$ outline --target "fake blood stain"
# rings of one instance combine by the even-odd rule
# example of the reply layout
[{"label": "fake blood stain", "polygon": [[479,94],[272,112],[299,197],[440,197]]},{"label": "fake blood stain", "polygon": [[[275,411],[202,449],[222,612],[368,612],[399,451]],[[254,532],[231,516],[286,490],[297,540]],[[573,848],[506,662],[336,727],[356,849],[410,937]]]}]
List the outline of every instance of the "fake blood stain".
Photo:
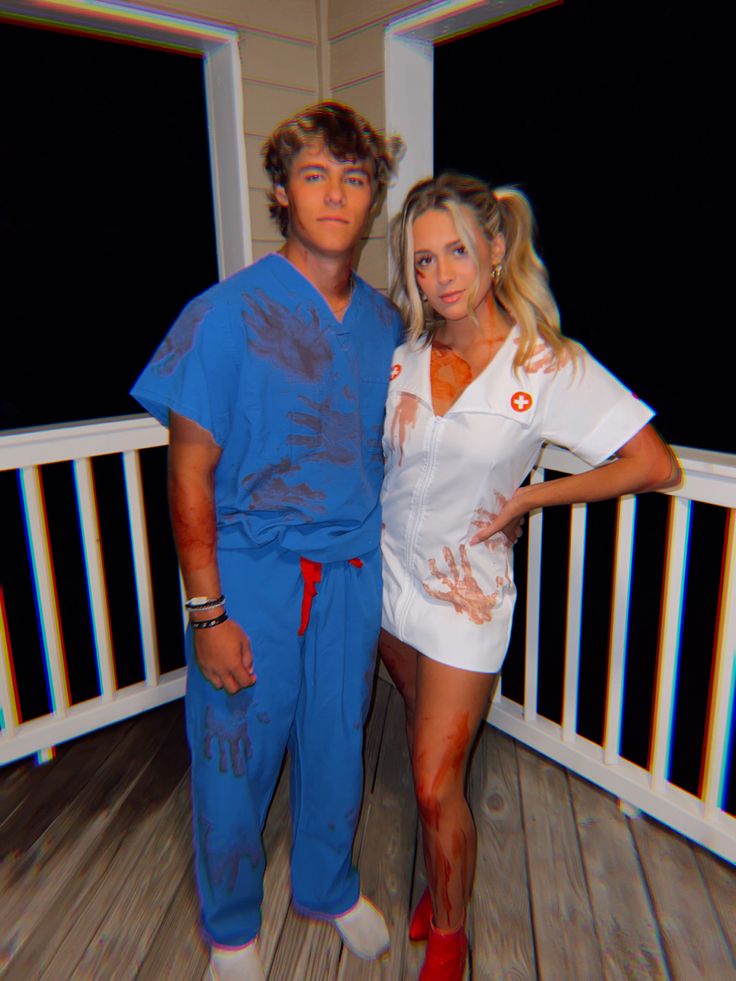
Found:
[{"label": "fake blood stain", "polygon": [[333,358],[333,354],[318,313],[314,308],[294,310],[276,302],[259,289],[252,294],[243,294],[244,307],[243,318],[250,329],[250,350],[256,355],[273,362],[292,379],[298,380],[317,381],[322,377]]},{"label": "fake blood stain", "polygon": [[468,363],[447,346],[435,341],[432,347],[430,365],[430,373],[432,396],[434,410],[437,415],[444,415],[457,400],[473,379],[472,369]]},{"label": "fake blood stain", "polygon": [[402,392],[399,398],[393,413],[390,432],[390,444],[392,449],[399,449],[399,466],[403,459],[403,448],[408,431],[416,426],[416,420],[419,404],[417,397],[410,393]]}]

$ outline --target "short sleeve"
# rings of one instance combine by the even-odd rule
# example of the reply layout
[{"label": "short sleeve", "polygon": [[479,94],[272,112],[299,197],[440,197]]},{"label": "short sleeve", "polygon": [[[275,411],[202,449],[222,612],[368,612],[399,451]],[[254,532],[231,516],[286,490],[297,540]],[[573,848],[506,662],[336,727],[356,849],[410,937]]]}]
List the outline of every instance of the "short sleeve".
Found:
[{"label": "short sleeve", "polygon": [[542,420],[542,435],[545,440],[567,448],[591,465],[596,466],[608,458],[645,426],[654,415],[654,411],[640,400],[599,362],[583,349],[579,348],[579,356],[567,362],[555,373],[549,388]]},{"label": "short sleeve", "polygon": [[190,419],[210,432],[218,445],[223,446],[227,438],[237,393],[241,355],[234,337],[235,326],[230,315],[226,297],[218,293],[216,288],[190,302],[181,313],[131,390],[132,396],[162,424],[168,425],[169,409]]}]

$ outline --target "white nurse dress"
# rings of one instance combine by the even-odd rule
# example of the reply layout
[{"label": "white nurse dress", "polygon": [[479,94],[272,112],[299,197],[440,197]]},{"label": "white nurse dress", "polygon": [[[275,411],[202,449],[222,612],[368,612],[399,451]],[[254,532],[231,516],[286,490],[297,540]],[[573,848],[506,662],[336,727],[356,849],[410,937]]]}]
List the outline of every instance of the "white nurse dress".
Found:
[{"label": "white nurse dress", "polygon": [[547,346],[539,344],[527,369],[512,368],[520,332],[515,326],[493,359],[443,416],[434,415],[430,380],[431,346],[404,344],[394,354],[383,441],[387,469],[383,489],[383,628],[430,658],[460,668],[488,673],[500,670],[507,649],[516,590],[513,582],[512,551],[500,533],[485,543],[469,546],[468,541],[525,479],[546,441],[565,446],[592,466],[602,463],[647,423],[654,414],[586,351],[552,369]]}]

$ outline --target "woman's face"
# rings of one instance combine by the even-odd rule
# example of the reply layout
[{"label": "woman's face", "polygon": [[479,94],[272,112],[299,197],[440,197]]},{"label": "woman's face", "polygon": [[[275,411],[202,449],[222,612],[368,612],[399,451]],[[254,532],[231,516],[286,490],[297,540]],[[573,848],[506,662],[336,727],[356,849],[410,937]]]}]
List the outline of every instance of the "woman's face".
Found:
[{"label": "woman's face", "polygon": [[[480,272],[478,277],[478,267],[459,236],[453,217],[446,209],[428,210],[415,220],[413,226],[414,250],[414,266],[417,285],[437,314],[447,321],[457,321],[466,318],[485,301],[491,288],[492,256],[492,245],[483,234],[471,212],[463,207],[463,214],[472,233],[474,246],[479,259]],[[477,276],[479,280],[477,291],[474,289]]]}]

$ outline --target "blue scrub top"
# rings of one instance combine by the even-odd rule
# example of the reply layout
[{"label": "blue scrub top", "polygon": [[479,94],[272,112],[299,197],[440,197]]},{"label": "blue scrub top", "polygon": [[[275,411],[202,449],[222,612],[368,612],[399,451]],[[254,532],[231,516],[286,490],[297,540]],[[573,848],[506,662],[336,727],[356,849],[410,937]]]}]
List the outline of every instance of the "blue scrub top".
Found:
[{"label": "blue scrub top", "polygon": [[381,439],[391,359],[402,333],[401,319],[392,304],[355,274],[352,300],[340,324],[317,289],[287,259],[273,253],[208,290],[185,307],[130,393],[157,419],[167,426],[170,409],[208,430],[223,451],[214,479],[219,548],[249,549],[273,542],[316,561],[343,561],[377,548],[380,541],[379,495],[383,474]]}]

